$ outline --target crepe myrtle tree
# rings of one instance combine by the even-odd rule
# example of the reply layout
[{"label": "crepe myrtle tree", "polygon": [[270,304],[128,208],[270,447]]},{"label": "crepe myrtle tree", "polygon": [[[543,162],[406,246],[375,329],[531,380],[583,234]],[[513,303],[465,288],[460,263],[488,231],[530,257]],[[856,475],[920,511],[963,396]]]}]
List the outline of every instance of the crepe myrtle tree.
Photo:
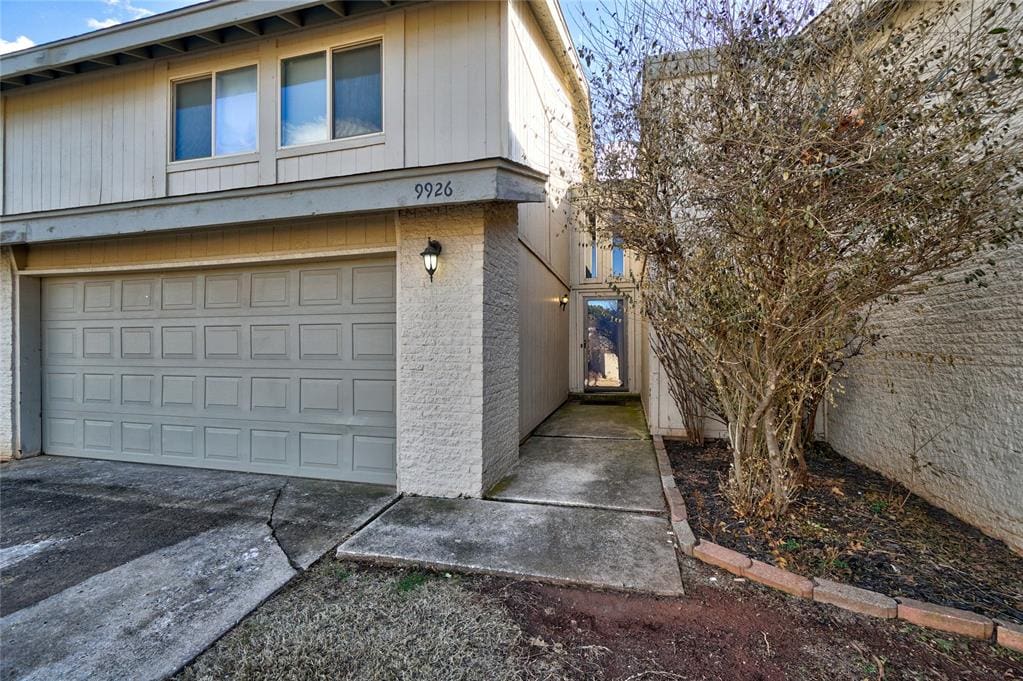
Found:
[{"label": "crepe myrtle tree", "polygon": [[922,290],[948,269],[970,262],[968,278],[982,283],[991,268],[989,250],[1009,244],[1021,225],[1021,54],[1023,10],[1013,2],[911,2],[780,0],[610,0],[583,13],[580,54],[590,75],[596,145],[595,173],[578,191],[578,204],[646,263],[638,277],[642,307],[656,335],[655,348],[685,412],[679,391],[710,405],[727,424],[732,460],[725,489],[739,514],[777,515],[785,512],[805,478],[804,451],[813,432],[813,417],[845,361],[871,341],[871,315],[878,307]]}]

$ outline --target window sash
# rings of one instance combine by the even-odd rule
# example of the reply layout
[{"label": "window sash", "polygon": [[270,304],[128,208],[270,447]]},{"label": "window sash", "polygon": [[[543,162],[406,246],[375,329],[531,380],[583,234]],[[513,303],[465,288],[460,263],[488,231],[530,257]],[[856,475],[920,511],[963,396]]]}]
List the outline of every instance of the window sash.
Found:
[{"label": "window sash", "polygon": [[[385,120],[384,104],[383,41],[379,39],[340,47],[335,47],[280,59],[279,66],[280,79],[278,107],[280,122],[278,129],[279,147],[283,149],[382,134],[384,130]],[[335,86],[335,62],[338,54],[376,47],[379,65],[378,88],[374,89],[378,98],[379,122],[377,128],[349,135],[336,135],[335,113],[337,97]],[[324,110],[325,129],[321,135],[317,130],[318,137],[302,140],[292,140],[286,131],[285,78],[286,64],[293,60],[309,58],[314,56],[321,57],[325,68],[325,83],[323,89],[323,95],[326,100]]]},{"label": "window sash", "polygon": [[[258,146],[258,70],[256,66],[245,66],[239,68],[221,71],[214,74],[213,93],[214,108],[213,112],[214,146],[214,156],[223,156],[255,152]],[[238,116],[237,122],[228,119]]]},{"label": "window sash", "polygon": [[[171,142],[171,152],[172,162],[182,162],[214,158],[226,157],[258,151],[259,121],[258,103],[259,99],[259,87],[258,66],[254,64],[212,72],[198,76],[172,81]],[[220,143],[218,132],[218,117],[220,113],[222,100],[218,95],[218,82],[223,75],[235,75],[244,70],[252,70],[254,84],[251,127],[253,132],[251,148],[245,148],[232,151],[219,152]],[[178,142],[180,137],[179,131],[181,127],[178,106],[180,88],[203,82],[208,83],[208,113],[209,139],[205,154],[197,155],[179,156]]]},{"label": "window sash", "polygon": [[[329,114],[329,89],[330,75],[326,52],[314,52],[281,60],[279,96],[280,118],[280,139],[282,148],[326,141],[330,139],[328,126]],[[289,71],[293,71],[295,82],[288,82]],[[308,111],[298,111],[308,104],[315,108]],[[317,92],[317,83],[322,80],[322,91]],[[314,109],[322,105],[322,115]]]},{"label": "window sash", "polygon": [[383,132],[382,50],[379,42],[331,51],[331,83],[332,93],[331,130],[333,139],[344,139]]},{"label": "window sash", "polygon": [[[212,111],[213,105],[212,76],[174,82],[173,113],[173,160],[180,161],[208,158],[212,155]],[[206,144],[202,147],[201,134],[194,138],[181,134],[189,132],[196,126],[201,126],[201,132],[207,132]],[[199,86],[205,85],[205,93]],[[186,139],[188,147],[184,146]]]}]

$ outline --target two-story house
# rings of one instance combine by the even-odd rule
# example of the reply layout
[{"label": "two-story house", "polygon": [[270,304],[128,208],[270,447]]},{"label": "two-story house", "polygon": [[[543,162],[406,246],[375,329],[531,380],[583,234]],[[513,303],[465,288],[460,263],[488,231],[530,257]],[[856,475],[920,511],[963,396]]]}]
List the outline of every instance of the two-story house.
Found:
[{"label": "two-story house", "polygon": [[[2,220],[0,404],[0,454],[50,454],[382,483],[414,494],[479,496],[515,463],[518,443],[584,380],[570,347],[570,280],[576,235],[566,193],[584,170],[590,135],[587,89],[557,0],[503,0],[491,2],[216,0],[0,57],[2,84]],[[623,388],[627,367],[600,356],[602,386]]]}]

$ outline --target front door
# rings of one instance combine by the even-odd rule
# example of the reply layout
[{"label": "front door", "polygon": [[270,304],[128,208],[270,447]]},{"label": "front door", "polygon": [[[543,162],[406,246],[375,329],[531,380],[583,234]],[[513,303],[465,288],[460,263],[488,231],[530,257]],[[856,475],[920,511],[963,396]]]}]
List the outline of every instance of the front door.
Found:
[{"label": "front door", "polygon": [[587,298],[585,320],[586,325],[585,354],[585,378],[584,385],[587,392],[627,389],[627,358],[625,344],[626,333],[625,326],[625,300],[620,298]]}]

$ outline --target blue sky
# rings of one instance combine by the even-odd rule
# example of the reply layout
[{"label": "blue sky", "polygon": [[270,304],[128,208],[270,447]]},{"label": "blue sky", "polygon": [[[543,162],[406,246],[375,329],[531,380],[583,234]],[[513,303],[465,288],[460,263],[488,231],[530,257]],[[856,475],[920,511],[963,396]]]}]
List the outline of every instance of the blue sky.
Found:
[{"label": "blue sky", "polygon": [[83,33],[196,3],[196,0],[0,0],[0,51],[23,48]]},{"label": "blue sky", "polygon": [[[195,3],[199,0],[0,0],[0,53],[21,49],[144,17]],[[579,7],[594,4],[598,0],[561,0],[568,21],[571,25]]]}]

